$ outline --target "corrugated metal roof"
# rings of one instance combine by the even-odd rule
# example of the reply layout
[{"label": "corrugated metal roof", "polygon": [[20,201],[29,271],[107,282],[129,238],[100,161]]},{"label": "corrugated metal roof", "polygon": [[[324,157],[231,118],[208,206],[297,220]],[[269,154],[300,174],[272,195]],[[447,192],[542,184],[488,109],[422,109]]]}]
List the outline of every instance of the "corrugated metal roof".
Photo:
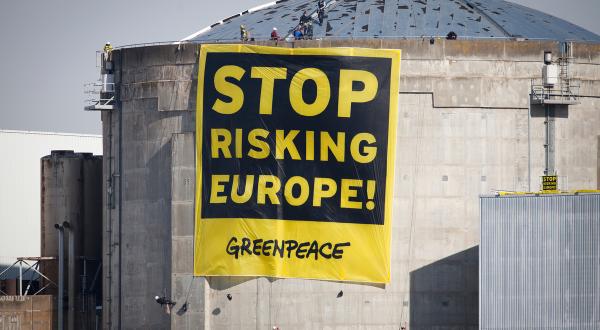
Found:
[{"label": "corrugated metal roof", "polygon": [[[444,36],[453,31],[461,38],[516,38],[585,41],[600,42],[600,36],[566,21],[533,9],[501,0],[479,0],[475,1],[457,0],[328,0],[324,21],[321,26],[315,18],[314,27],[314,38],[386,38]],[[277,27],[281,36],[287,36],[298,23],[300,17],[305,9],[310,14],[316,12],[317,0],[280,0],[232,16],[216,23],[184,39],[196,42],[217,41],[235,41],[240,39],[239,25],[245,25],[249,32],[251,38],[268,39],[273,27]]]},{"label": "corrugated metal roof", "polygon": [[53,132],[32,131],[16,130],[10,130],[0,129],[0,133],[9,134],[32,135],[49,135],[64,136],[83,137],[87,137],[102,138],[102,135],[94,134],[73,133]]}]

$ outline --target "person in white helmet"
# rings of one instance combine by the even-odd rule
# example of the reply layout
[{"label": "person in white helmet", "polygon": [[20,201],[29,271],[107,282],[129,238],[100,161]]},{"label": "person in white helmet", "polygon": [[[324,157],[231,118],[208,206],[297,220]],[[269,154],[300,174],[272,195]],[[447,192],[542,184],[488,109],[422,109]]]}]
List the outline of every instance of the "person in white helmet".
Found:
[{"label": "person in white helmet", "polygon": [[106,44],[105,44],[103,49],[105,53],[110,53],[113,49],[113,48],[110,42],[106,42]]},{"label": "person in white helmet", "polygon": [[280,40],[280,36],[278,35],[277,28],[275,27],[273,27],[273,30],[272,30],[270,39],[273,40],[277,41]]},{"label": "person in white helmet", "polygon": [[103,56],[105,61],[111,61],[112,59],[112,52],[113,48],[110,42],[106,42],[103,49]]}]

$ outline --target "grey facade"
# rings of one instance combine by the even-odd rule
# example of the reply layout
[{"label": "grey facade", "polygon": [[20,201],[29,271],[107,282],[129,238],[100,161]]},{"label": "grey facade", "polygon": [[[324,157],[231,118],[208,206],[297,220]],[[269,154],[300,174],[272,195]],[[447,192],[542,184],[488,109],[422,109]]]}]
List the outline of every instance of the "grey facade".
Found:
[{"label": "grey facade", "polygon": [[[544,49],[560,54],[559,42],[494,40],[464,41],[439,41],[432,45],[426,40],[371,40],[311,40],[282,45],[292,47],[342,47],[398,48],[403,50],[400,87],[392,251],[392,282],[385,286],[293,279],[253,278],[192,278],[194,221],[193,216],[195,174],[194,147],[198,44],[187,44],[121,49],[114,51],[118,97],[117,110],[103,113],[104,159],[104,302],[105,328],[116,329],[238,329],[279,327],[283,329],[397,329],[404,325],[411,329],[478,329],[479,196],[494,190],[528,191],[537,190],[544,167],[544,118],[535,107],[529,114],[530,79],[540,77]],[[598,141],[600,130],[600,45],[577,43],[573,45],[572,76],[580,82],[581,104],[561,108],[556,119],[556,169],[569,189],[597,189]],[[165,293],[177,302],[172,315],[166,315],[152,297]]]},{"label": "grey facade", "polygon": [[497,197],[481,197],[480,284],[480,329],[600,329],[600,194],[583,194],[579,195],[556,195]]},{"label": "grey facade", "polygon": [[[41,246],[40,256],[45,257],[59,257],[57,231],[53,225],[68,222],[72,225],[75,241],[74,252],[77,259],[75,272],[78,279],[83,267],[80,257],[94,260],[95,270],[101,257],[101,227],[102,219],[101,214],[102,210],[101,181],[102,157],[86,153],[76,153],[66,150],[54,150],[51,154],[41,159]],[[57,261],[42,263],[44,274],[57,284],[58,278],[58,266]],[[50,286],[47,293],[56,294],[56,287]],[[75,280],[77,292],[79,292],[79,280]],[[65,255],[68,249],[65,247]]]},{"label": "grey facade", "polygon": [[[55,257],[55,259],[41,262],[41,272],[54,283],[59,284],[60,268],[59,264],[60,246],[58,232],[54,225],[68,223],[64,233],[63,248],[64,260],[64,324],[73,329],[93,329],[96,324],[96,305],[100,303],[102,295],[100,278],[102,255],[102,156],[95,156],[90,153],[76,153],[66,150],[55,151],[41,159],[41,257]],[[44,278],[40,278],[40,288],[49,285],[42,293],[52,295],[55,299],[59,293],[59,289]],[[56,310],[52,319],[57,320]]]}]

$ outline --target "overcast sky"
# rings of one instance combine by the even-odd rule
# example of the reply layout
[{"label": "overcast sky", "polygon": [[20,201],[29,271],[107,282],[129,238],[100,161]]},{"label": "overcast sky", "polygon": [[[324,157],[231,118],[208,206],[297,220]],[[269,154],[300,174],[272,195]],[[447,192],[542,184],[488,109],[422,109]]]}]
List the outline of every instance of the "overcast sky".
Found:
[{"label": "overcast sky", "polygon": [[[93,82],[99,75],[96,65],[95,53],[107,40],[115,45],[178,40],[200,29],[234,13],[265,3],[270,0],[224,0],[216,1],[198,0],[194,1],[186,0],[157,1],[153,0],[108,0],[96,1],[74,0],[1,0],[0,5],[0,129],[48,131],[99,134],[101,130],[100,115],[96,112],[83,112],[84,83]],[[514,2],[540,10],[575,23],[600,35],[600,0],[514,0]]]}]

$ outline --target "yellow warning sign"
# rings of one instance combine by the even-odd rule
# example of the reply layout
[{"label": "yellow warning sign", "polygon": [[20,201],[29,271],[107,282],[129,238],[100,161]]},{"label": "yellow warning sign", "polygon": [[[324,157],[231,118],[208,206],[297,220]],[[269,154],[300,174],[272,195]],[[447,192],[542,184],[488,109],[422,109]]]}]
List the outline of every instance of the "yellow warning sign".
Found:
[{"label": "yellow warning sign", "polygon": [[545,191],[554,191],[558,190],[558,177],[556,176],[542,176],[542,190]]}]

